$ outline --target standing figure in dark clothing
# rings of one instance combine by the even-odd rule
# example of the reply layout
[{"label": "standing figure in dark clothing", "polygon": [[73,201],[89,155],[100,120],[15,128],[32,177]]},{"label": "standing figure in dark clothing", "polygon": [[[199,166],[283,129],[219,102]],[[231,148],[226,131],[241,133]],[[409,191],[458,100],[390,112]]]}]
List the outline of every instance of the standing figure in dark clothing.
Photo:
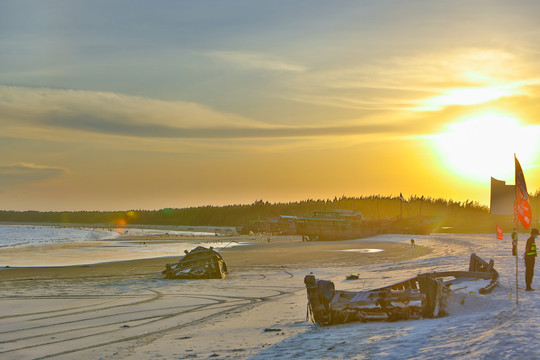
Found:
[{"label": "standing figure in dark clothing", "polygon": [[517,230],[515,227],[514,230],[511,236],[512,240],[512,256],[517,256],[517,251],[518,237]]},{"label": "standing figure in dark clothing", "polygon": [[537,255],[536,245],[535,243],[535,239],[539,232],[536,228],[532,228],[531,235],[527,240],[525,248],[525,266],[526,268],[525,273],[526,291],[535,291],[531,286],[534,273],[535,259]]}]

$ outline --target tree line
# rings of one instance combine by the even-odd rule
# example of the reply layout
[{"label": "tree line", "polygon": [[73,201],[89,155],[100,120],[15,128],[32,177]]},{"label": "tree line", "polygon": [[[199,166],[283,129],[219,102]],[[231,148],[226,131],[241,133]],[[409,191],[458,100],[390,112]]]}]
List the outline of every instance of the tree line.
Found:
[{"label": "tree line", "polygon": [[471,216],[483,216],[489,214],[489,209],[477,202],[468,201],[464,202],[456,202],[449,200],[412,196],[407,199],[394,196],[383,196],[378,195],[365,197],[336,197],[332,199],[309,199],[297,202],[279,203],[271,203],[259,199],[250,204],[243,204],[220,206],[206,206],[183,208],[168,208],[157,210],[101,211],[44,212],[36,211],[0,211],[0,222],[58,223],[103,224],[172,225],[201,226],[239,226],[250,221],[279,217],[280,215],[299,216],[310,216],[315,210],[328,210],[339,209],[360,211],[368,218],[384,218],[404,216],[442,216],[446,218],[459,218]]},{"label": "tree line", "polygon": [[[39,211],[0,211],[0,223],[39,223],[101,225],[111,226],[122,225],[202,226],[241,226],[250,222],[274,218],[278,218],[282,215],[306,217],[319,210],[351,210],[360,211],[367,219],[375,219],[422,216],[436,218],[439,231],[474,232],[492,231],[495,225],[503,226],[505,232],[510,232],[513,225],[512,216],[491,216],[488,207],[469,200],[462,202],[437,198],[412,196],[406,199],[400,196],[375,196],[349,197],[343,196],[332,199],[309,199],[301,201],[284,203],[270,203],[261,199],[249,204],[243,204],[220,206],[206,206],[183,208],[168,208],[157,210],[102,211],[43,212]],[[537,223],[536,209],[539,209],[540,194],[538,192],[530,197],[533,214],[533,223]]]}]

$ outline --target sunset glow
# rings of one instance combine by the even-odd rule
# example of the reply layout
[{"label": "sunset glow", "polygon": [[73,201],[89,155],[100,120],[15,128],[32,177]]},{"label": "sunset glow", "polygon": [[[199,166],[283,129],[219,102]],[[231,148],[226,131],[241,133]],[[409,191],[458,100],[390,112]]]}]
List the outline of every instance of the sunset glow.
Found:
[{"label": "sunset glow", "polygon": [[472,105],[479,104],[498,99],[507,96],[520,95],[519,91],[511,86],[506,86],[497,86],[481,88],[449,89],[445,91],[443,95],[430,99],[425,102],[427,109],[439,109],[449,105]]},{"label": "sunset glow", "polygon": [[104,210],[161,209],[211,205],[250,204],[256,200],[283,202],[351,196],[404,194],[489,202],[490,176],[511,183],[514,152],[522,163],[532,193],[540,186],[538,137],[540,92],[538,26],[540,3],[465,1],[455,3],[424,1],[410,3],[393,0],[372,2],[244,2],[171,2],[158,5],[115,1],[104,8],[92,2],[58,2],[54,0],[26,6],[18,1],[0,2],[2,64],[0,78],[0,207],[11,210]]},{"label": "sunset glow", "polygon": [[440,155],[441,160],[451,171],[475,181],[483,181],[491,176],[503,179],[511,178],[514,169],[511,160],[514,154],[518,154],[524,168],[533,165],[539,150],[538,136],[540,131],[538,126],[525,126],[517,119],[503,115],[490,113],[473,116],[455,123],[448,124],[445,132],[433,136],[434,145]]}]

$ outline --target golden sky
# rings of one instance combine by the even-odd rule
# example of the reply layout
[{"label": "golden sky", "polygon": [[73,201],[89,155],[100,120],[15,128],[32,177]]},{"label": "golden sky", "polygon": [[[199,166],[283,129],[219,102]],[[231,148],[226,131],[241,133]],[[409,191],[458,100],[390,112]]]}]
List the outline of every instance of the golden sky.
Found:
[{"label": "golden sky", "polygon": [[307,1],[199,1],[166,2],[50,1],[46,2],[2,1],[0,9],[0,210],[120,210],[250,203],[258,199],[273,202],[366,195],[419,195],[489,204],[490,176],[513,185],[513,155],[520,159],[530,193],[540,188],[539,152],[540,124],[540,22],[540,3],[529,1],[369,1],[349,2]]}]

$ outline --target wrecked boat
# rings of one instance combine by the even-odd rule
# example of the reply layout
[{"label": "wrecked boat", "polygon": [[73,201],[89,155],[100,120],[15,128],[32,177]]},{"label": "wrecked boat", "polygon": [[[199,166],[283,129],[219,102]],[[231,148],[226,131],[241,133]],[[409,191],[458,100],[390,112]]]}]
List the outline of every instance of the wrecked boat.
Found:
[{"label": "wrecked boat", "polygon": [[332,240],[346,240],[369,237],[380,233],[382,228],[380,222],[367,220],[361,212],[348,210],[327,210],[323,211],[315,211],[311,217],[295,218],[297,234],[302,236],[302,239],[308,241],[317,240],[321,241]]},{"label": "wrecked boat", "polygon": [[246,223],[241,226],[236,228],[237,233],[243,235],[263,234],[282,235],[296,235],[296,230],[295,221],[297,218],[296,216],[292,216],[280,215],[279,218],[268,218],[261,220],[253,220]]},{"label": "wrecked boat", "polygon": [[166,264],[166,269],[162,272],[167,279],[223,279],[228,273],[227,267],[221,255],[213,249],[213,247],[206,248],[201,246],[199,246],[190,251],[185,250],[185,255],[177,263],[171,264]]},{"label": "wrecked boat", "polygon": [[422,215],[404,218],[400,216],[399,218],[371,219],[366,218],[361,212],[357,211],[335,209],[337,210],[314,211],[312,217],[295,217],[292,219],[295,223],[297,235],[301,235],[303,240],[307,241],[318,240],[322,241],[331,240],[346,240],[363,238],[381,234],[393,233],[396,234],[429,234],[435,229],[437,221],[435,217],[422,216]]},{"label": "wrecked boat", "polygon": [[447,315],[447,305],[449,297],[457,292],[467,288],[468,284],[481,294],[489,293],[498,283],[499,274],[494,268],[494,260],[487,262],[473,253],[471,256],[468,271],[451,271],[424,273],[412,278],[390,285],[375,289],[363,291],[346,291],[336,290],[333,282],[326,280],[317,280],[314,275],[307,275],[304,280],[306,286],[308,299],[308,316],[311,321],[322,326],[340,324],[355,321],[391,321],[443,317]]}]

